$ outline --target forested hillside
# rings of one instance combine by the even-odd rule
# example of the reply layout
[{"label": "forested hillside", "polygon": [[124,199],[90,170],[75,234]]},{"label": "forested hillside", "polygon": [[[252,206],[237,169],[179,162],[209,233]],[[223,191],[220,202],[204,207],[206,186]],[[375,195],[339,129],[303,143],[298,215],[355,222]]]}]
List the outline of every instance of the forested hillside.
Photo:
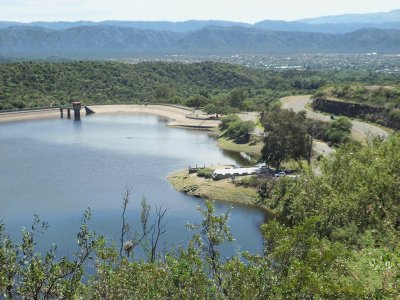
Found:
[{"label": "forested hillside", "polygon": [[38,27],[10,27],[0,30],[0,55],[26,57],[46,57],[54,55],[83,58],[108,58],[129,57],[141,55],[178,54],[217,54],[222,55],[246,54],[318,53],[365,53],[369,52],[392,53],[397,53],[400,40],[400,30],[390,29],[377,29],[365,28],[345,34],[333,34],[313,32],[275,31],[257,28],[209,26],[195,31],[181,32],[161,31],[112,26],[84,26],[57,30]]},{"label": "forested hillside", "polygon": [[185,104],[191,96],[202,94],[208,98],[231,90],[236,87],[256,89],[269,88],[274,90],[288,88],[290,84],[281,75],[269,76],[262,72],[230,65],[209,63],[189,64],[145,63],[135,65],[119,63],[97,62],[55,63],[21,63],[0,65],[0,104],[2,109],[33,107],[66,104],[75,99],[79,99],[87,104],[100,103],[132,103],[165,102]]},{"label": "forested hillside", "polygon": [[236,88],[242,89],[240,109],[262,109],[272,101],[277,99],[281,96],[293,93],[311,93],[329,83],[358,82],[387,85],[393,84],[399,81],[398,76],[361,72],[324,72],[287,70],[283,71],[264,71],[226,64],[213,63],[209,62],[189,64],[152,62],[148,63],[130,64],[106,62],[35,63],[31,62],[0,64],[0,110],[5,110],[17,108],[27,108],[66,104],[78,99],[87,104],[102,103],[140,103],[157,102],[174,103],[195,106],[204,106],[211,102],[220,104],[226,100],[226,95]]}]

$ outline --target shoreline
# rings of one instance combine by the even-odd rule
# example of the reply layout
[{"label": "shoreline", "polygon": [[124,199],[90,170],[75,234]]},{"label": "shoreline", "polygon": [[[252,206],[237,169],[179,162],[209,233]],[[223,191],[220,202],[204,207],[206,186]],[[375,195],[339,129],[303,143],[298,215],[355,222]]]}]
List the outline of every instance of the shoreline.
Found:
[{"label": "shoreline", "polygon": [[22,111],[15,111],[0,113],[0,123],[14,122],[21,121],[30,121],[44,119],[49,119],[60,118],[60,112],[58,108],[53,108],[55,109],[32,110]]},{"label": "shoreline", "polygon": [[[167,126],[179,127],[183,127],[197,129],[211,129],[219,126],[219,120],[195,119],[190,119],[185,116],[190,115],[190,110],[173,106],[163,105],[151,105],[129,104],[118,104],[114,105],[95,105],[87,106],[90,108],[97,114],[153,114],[171,119]],[[0,123],[32,120],[49,119],[60,118],[60,113],[58,108],[53,109],[20,111],[0,113]],[[83,112],[81,115],[82,121],[86,116]]]},{"label": "shoreline", "polygon": [[207,179],[202,177],[198,177],[196,173],[188,174],[188,169],[181,169],[170,173],[167,175],[167,179],[173,188],[177,191],[205,200],[228,202],[258,208],[266,212],[270,213],[270,210],[264,206],[257,205],[257,200],[259,200],[259,196],[256,190],[249,187],[237,186],[235,185],[227,179],[223,179],[215,181],[211,179]]},{"label": "shoreline", "polygon": [[[178,191],[194,196],[215,201],[221,201],[235,203],[257,207],[263,210],[267,211],[267,209],[256,204],[258,194],[254,189],[237,186],[226,180],[215,181],[194,176],[187,177],[195,184],[189,185],[185,181],[187,170],[177,170],[167,175],[167,179],[173,188]],[[215,131],[221,121],[217,120],[194,119],[185,117],[190,113],[191,110],[172,106],[162,105],[130,105],[123,104],[119,105],[96,105],[88,106],[97,114],[103,115],[110,114],[148,114],[157,115],[172,120],[166,125],[170,127],[198,130],[206,130]],[[0,113],[0,123],[23,121],[31,121],[43,119],[51,119],[60,118],[60,113],[58,108],[50,109],[23,111]],[[216,147],[233,151],[237,151],[239,149],[231,149],[231,147],[221,147],[220,143],[216,143]],[[83,112],[81,118],[83,122],[87,116]]]}]

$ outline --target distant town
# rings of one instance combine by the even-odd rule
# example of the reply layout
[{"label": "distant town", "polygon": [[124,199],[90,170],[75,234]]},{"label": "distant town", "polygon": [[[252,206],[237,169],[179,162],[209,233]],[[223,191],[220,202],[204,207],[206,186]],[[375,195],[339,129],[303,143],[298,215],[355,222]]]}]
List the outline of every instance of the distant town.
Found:
[{"label": "distant town", "polygon": [[[304,70],[336,70],[340,71],[351,70],[361,70],[386,73],[396,73],[400,72],[400,54],[381,54],[373,52],[374,53],[356,54],[299,54],[287,55],[253,54],[217,55],[177,55],[143,56],[121,59],[122,61],[130,63],[138,63],[148,61],[192,63],[208,61],[233,64],[254,68],[272,70],[283,70],[287,69]],[[110,59],[114,61],[120,59]]]}]

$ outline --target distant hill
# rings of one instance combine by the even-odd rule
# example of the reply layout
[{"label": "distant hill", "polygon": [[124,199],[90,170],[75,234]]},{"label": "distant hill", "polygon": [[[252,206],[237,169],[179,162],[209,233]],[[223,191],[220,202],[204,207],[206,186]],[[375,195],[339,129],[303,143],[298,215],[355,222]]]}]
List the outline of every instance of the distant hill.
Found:
[{"label": "distant hill", "polygon": [[[191,97],[198,94],[202,91],[228,92],[235,87],[261,89],[268,88],[275,89],[278,81],[281,89],[286,91],[291,88],[287,75],[251,69],[233,65],[207,62],[191,64],[167,63],[155,62],[132,64],[109,62],[96,62],[79,61],[62,63],[27,62],[8,64],[0,64],[0,110],[19,108],[48,106],[52,104],[57,105],[70,103],[71,99],[81,99],[85,104],[102,103],[116,103],[169,102],[173,99],[159,98],[156,94],[157,89],[164,85],[171,87],[183,105]],[[290,76],[293,81],[305,77],[304,73],[291,72]]]},{"label": "distant hill", "polygon": [[274,21],[266,20],[254,24],[254,27],[271,30],[290,31],[310,32],[331,33],[335,34],[338,33],[347,33],[358,30],[367,28],[388,29],[400,29],[400,22],[372,23],[325,23],[319,24],[296,22]]},{"label": "distant hill", "polygon": [[83,26],[60,30],[55,30],[38,27],[11,27],[0,30],[0,53],[19,54],[25,55],[29,53],[33,55],[47,54],[56,55],[71,54],[94,55],[98,54],[102,55],[110,52],[114,53],[160,53],[164,51],[163,49],[171,49],[180,37],[180,34],[176,33],[160,31],[142,30],[133,28],[129,28],[108,26]]},{"label": "distant hill", "polygon": [[388,29],[400,29],[400,10],[395,10],[390,12],[366,14],[357,14],[330,16],[299,20],[290,22],[271,20],[264,20],[253,24],[220,20],[191,20],[179,22],[159,21],[116,21],[110,20],[98,22],[87,21],[65,22],[34,22],[30,23],[8,22],[0,22],[0,29],[4,29],[10,27],[38,27],[56,30],[61,30],[85,26],[98,27],[111,26],[127,28],[133,28],[146,30],[167,31],[184,33],[191,31],[197,31],[210,26],[229,27],[259,28],[263,29],[285,31],[315,32],[328,33],[346,33],[361,29],[369,28]]},{"label": "distant hill", "polygon": [[261,54],[272,53],[360,53],[371,52],[398,53],[400,49],[400,30],[362,29],[355,32],[343,34],[334,34],[286,31],[274,31],[255,28],[210,26],[200,30],[181,33],[166,31],[145,30],[132,28],[109,26],[87,26],[58,30],[36,27],[21,27],[17,26],[0,30],[0,55],[7,56],[28,56],[77,57],[81,56],[93,58],[100,57],[109,57],[151,54],[224,54],[257,53]]},{"label": "distant hill", "polygon": [[362,50],[366,52],[385,52],[400,53],[400,30],[385,30],[375,29],[364,29],[349,33],[344,34],[343,36],[339,36],[338,42],[337,46],[341,49],[342,52],[354,52],[355,49]]},{"label": "distant hill", "polygon": [[234,27],[227,28],[217,27],[208,27],[201,30],[184,35],[179,41],[180,49],[192,52],[215,53],[269,53],[292,52],[307,52],[322,51],[324,52],[328,50],[327,46],[333,44],[334,36],[326,34],[312,33],[292,32],[274,31],[250,28]]},{"label": "distant hill", "polygon": [[0,30],[11,26],[16,27],[39,27],[57,30],[86,26],[110,26],[131,28],[162,31],[183,32],[194,31],[210,26],[233,27],[233,26],[252,27],[252,24],[240,22],[236,22],[217,20],[191,20],[179,22],[159,21],[111,21],[94,22],[90,21],[62,22],[33,22],[29,23],[9,22],[0,22]]},{"label": "distant hill", "polygon": [[315,24],[321,24],[328,23],[335,24],[364,23],[368,24],[387,23],[400,22],[400,9],[395,10],[388,12],[383,12],[363,14],[347,14],[341,15],[327,16],[298,20],[297,21],[302,23]]}]

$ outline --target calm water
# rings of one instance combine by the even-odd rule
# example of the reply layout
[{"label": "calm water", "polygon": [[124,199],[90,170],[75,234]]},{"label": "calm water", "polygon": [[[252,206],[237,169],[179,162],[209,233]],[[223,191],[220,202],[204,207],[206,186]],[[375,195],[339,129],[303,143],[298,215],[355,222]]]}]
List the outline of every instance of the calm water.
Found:
[{"label": "calm water", "polygon": [[[192,234],[184,226],[188,223],[199,223],[201,218],[195,207],[204,204],[202,200],[177,192],[171,187],[166,178],[167,174],[175,170],[184,168],[188,165],[225,163],[236,164],[235,160],[214,146],[216,140],[204,132],[169,128],[165,126],[167,121],[151,115],[94,115],[83,119],[80,123],[69,120],[58,119],[0,124],[0,217],[6,224],[7,229],[15,239],[19,238],[21,226],[30,227],[34,213],[49,222],[50,228],[40,239],[39,250],[44,250],[53,242],[58,244],[59,254],[66,254],[73,250],[75,237],[83,211],[90,206],[92,211],[91,229],[112,239],[118,239],[120,230],[121,199],[124,192],[126,183],[133,187],[133,198],[129,207],[128,216],[136,227],[141,199],[144,195],[152,207],[162,204],[169,208],[167,215],[167,234],[163,236],[162,248],[167,248],[173,245],[185,245]],[[242,250],[248,250],[254,253],[261,253],[262,243],[259,227],[265,217],[264,213],[258,209],[234,204],[230,225],[237,242],[223,248],[226,256]],[[220,212],[230,208],[232,204],[218,203],[217,208]]]}]

